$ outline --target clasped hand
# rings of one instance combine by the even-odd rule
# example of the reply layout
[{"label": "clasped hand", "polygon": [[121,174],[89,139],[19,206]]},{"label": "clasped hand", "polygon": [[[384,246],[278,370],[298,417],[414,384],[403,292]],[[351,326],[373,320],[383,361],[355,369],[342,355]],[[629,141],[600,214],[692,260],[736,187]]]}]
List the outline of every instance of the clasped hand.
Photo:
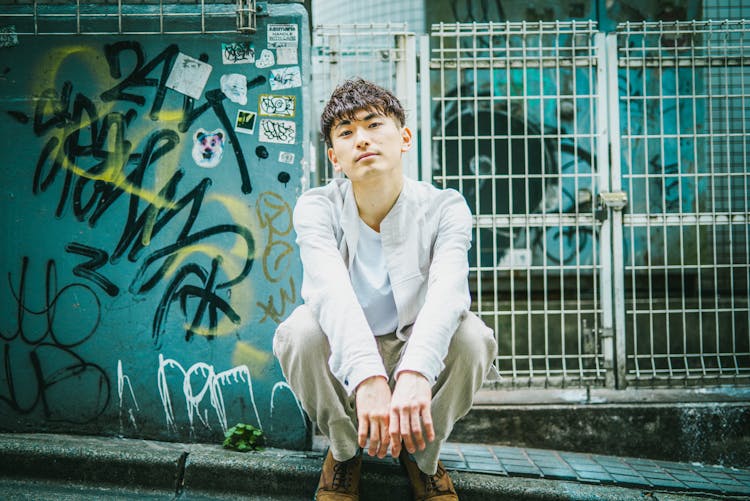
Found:
[{"label": "clasped hand", "polygon": [[426,378],[418,372],[404,371],[399,376],[392,394],[385,378],[380,376],[371,377],[361,382],[356,391],[356,405],[358,421],[358,438],[359,446],[364,448],[369,437],[368,455],[384,458],[390,443],[391,455],[395,458],[400,454],[402,440],[405,449],[411,453],[425,448],[426,441],[431,442],[435,437],[431,414],[431,388]]}]

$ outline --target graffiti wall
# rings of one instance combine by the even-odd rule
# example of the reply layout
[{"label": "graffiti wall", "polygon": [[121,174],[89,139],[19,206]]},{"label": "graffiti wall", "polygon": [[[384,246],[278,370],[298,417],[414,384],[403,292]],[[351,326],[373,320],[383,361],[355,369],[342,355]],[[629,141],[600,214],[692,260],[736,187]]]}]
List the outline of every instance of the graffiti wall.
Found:
[{"label": "graffiti wall", "polygon": [[228,427],[242,421],[262,428],[274,446],[303,447],[309,438],[309,427],[295,397],[285,383],[270,349],[275,328],[297,303],[301,271],[291,223],[291,209],[300,192],[303,173],[303,81],[308,78],[307,16],[301,5],[270,5],[270,16],[259,17],[255,34],[96,36],[19,35],[0,49],[0,152],[0,229],[0,429],[14,431],[57,431],[190,441],[218,441]]}]

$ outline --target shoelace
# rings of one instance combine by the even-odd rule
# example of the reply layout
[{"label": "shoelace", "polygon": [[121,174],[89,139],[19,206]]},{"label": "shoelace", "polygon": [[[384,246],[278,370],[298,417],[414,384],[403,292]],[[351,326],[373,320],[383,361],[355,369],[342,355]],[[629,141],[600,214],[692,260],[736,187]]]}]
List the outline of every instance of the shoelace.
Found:
[{"label": "shoelace", "polygon": [[351,484],[352,478],[352,472],[349,466],[352,464],[352,460],[344,462],[336,462],[334,465],[334,475],[332,481],[332,488],[335,490],[343,489],[348,490]]},{"label": "shoelace", "polygon": [[445,491],[441,490],[438,485],[438,481],[442,478],[446,471],[439,465],[435,475],[430,476],[422,473],[423,478],[426,492],[431,493],[435,493],[450,492],[446,490]]}]

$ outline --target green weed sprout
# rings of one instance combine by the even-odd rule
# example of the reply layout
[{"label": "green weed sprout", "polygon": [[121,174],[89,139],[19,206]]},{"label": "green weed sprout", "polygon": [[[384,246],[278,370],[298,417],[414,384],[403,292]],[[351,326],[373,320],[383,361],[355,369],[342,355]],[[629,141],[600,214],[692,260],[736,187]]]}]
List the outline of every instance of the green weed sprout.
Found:
[{"label": "green weed sprout", "polygon": [[238,423],[233,427],[227,430],[223,443],[223,447],[241,452],[256,451],[263,450],[260,446],[265,443],[265,439],[263,431],[251,425],[242,423]]}]

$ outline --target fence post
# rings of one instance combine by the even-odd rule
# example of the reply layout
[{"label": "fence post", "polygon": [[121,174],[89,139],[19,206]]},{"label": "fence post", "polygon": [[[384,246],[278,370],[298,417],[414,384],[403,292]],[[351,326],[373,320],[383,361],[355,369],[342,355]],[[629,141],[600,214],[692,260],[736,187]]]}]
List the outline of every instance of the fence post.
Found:
[{"label": "fence post", "polygon": [[419,135],[420,157],[420,180],[432,183],[432,135],[431,131],[432,123],[430,68],[430,39],[429,35],[421,35],[419,44],[420,54],[419,60],[420,64],[419,73],[420,105],[420,130]]},{"label": "fence post", "polygon": [[[625,319],[624,260],[623,215],[622,210],[614,210],[608,207],[608,220],[611,224],[612,262],[612,284],[614,324],[615,370],[615,384],[618,389],[623,389],[627,386],[626,376],[627,366]],[[617,33],[610,33],[606,35],[607,85],[608,102],[607,113],[609,121],[608,129],[609,147],[609,173],[610,191],[614,193],[621,191],[621,157],[618,68],[617,49]]]},{"label": "fence post", "polygon": [[[600,339],[600,347],[606,372],[605,383],[607,387],[614,388],[616,384],[615,371],[613,328],[612,259],[612,218],[606,217],[601,223],[599,239],[600,276],[599,280],[602,317],[597,332]],[[610,150],[609,146],[610,136],[608,117],[609,117],[609,97],[611,93],[611,83],[608,79],[608,55],[605,32],[595,33],[594,40],[596,51],[597,63],[596,94],[597,98],[596,109],[596,151],[599,192],[607,192],[610,188]]]}]

